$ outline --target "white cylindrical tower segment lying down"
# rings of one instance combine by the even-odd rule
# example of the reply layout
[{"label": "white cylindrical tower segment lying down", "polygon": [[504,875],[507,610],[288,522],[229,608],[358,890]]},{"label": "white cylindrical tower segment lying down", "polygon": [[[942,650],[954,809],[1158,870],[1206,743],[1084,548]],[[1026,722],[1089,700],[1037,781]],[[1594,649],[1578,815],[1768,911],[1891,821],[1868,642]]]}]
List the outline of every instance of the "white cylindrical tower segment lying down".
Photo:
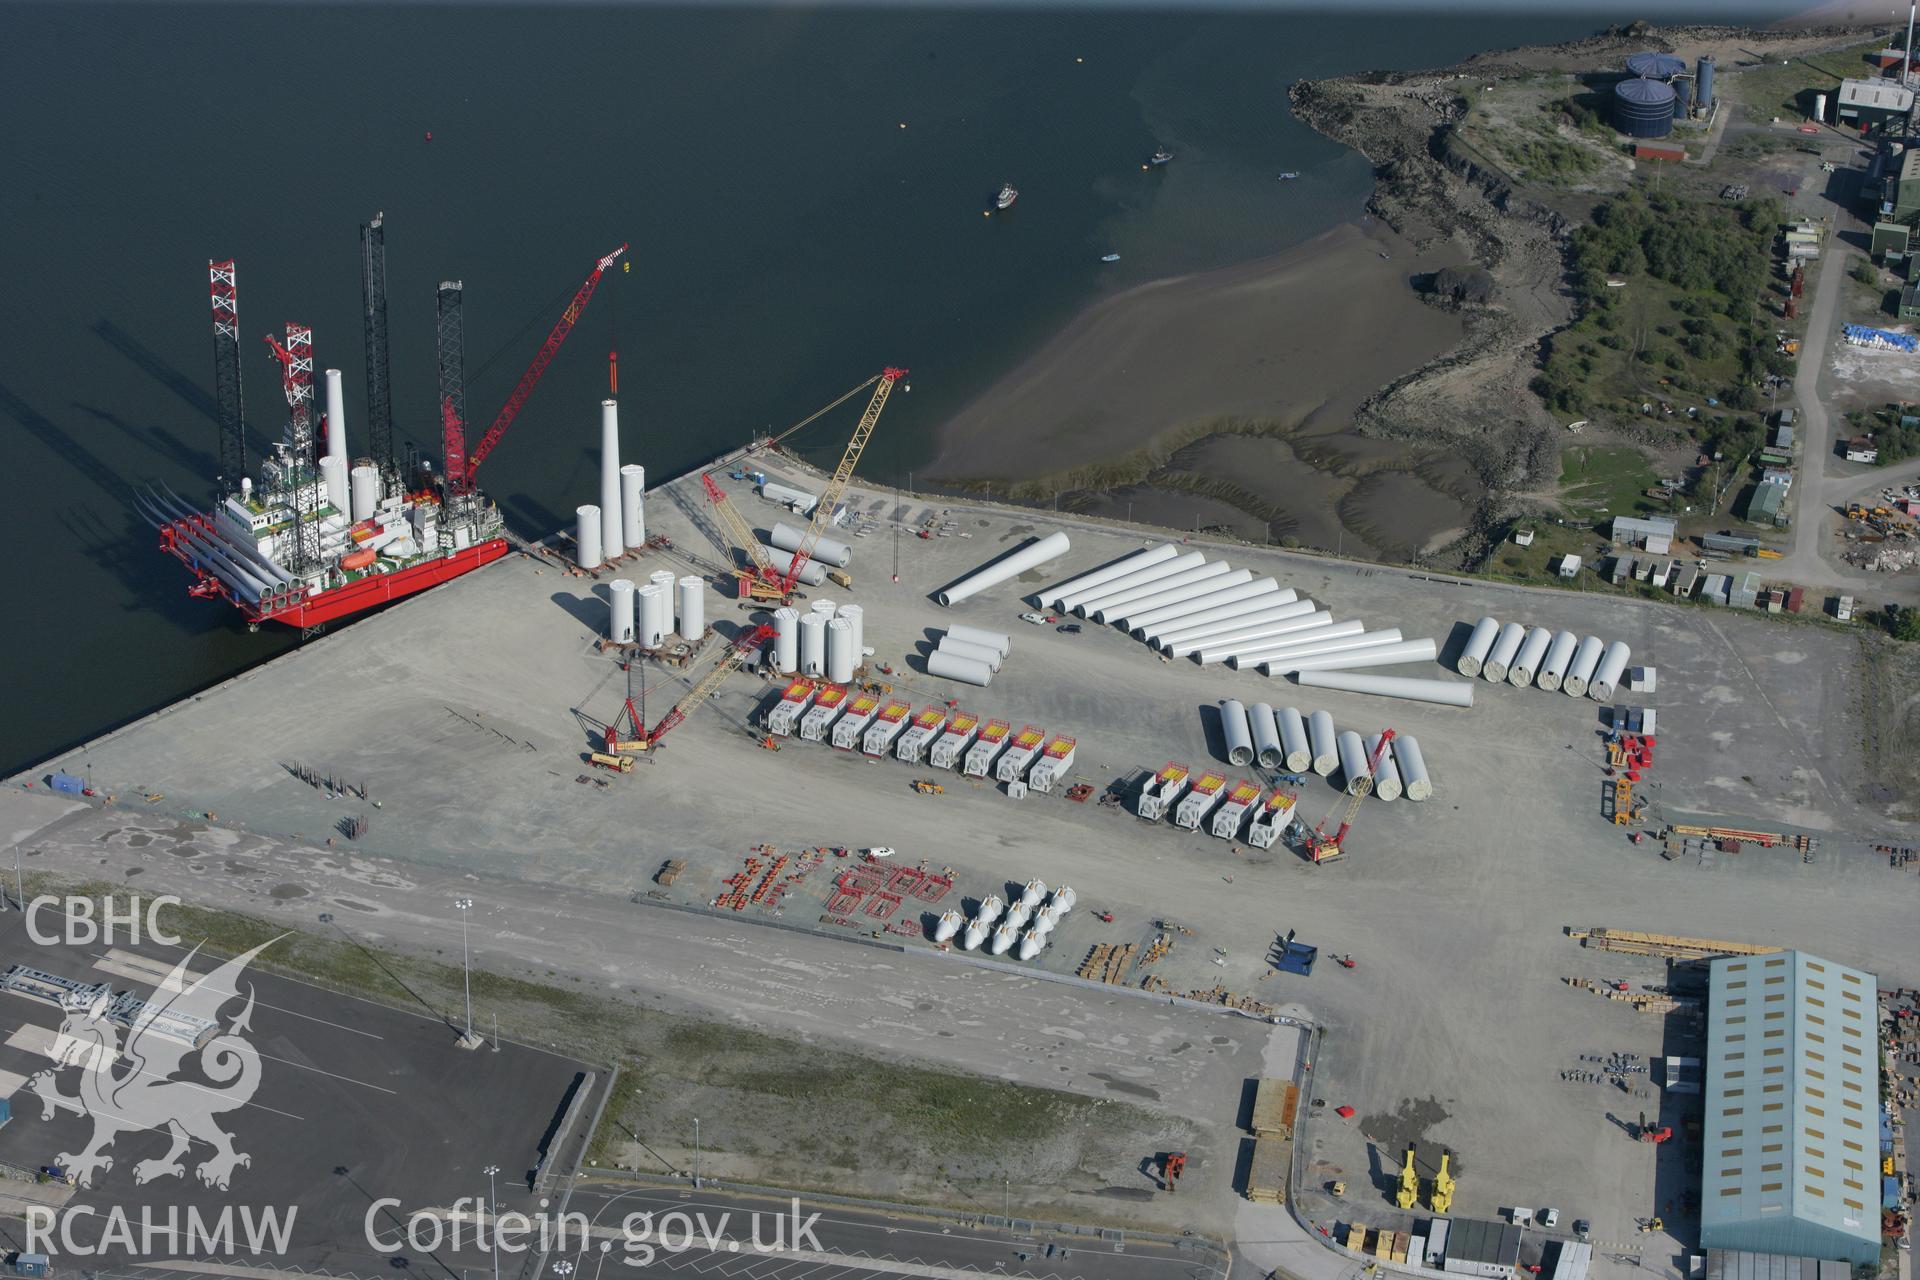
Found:
[{"label": "white cylindrical tower segment lying down", "polygon": [[1333,625],[1330,613],[1320,611],[1209,638],[1201,645],[1189,650],[1196,662],[1207,665],[1259,647],[1277,647],[1289,635],[1316,633]]},{"label": "white cylindrical tower segment lying down", "polygon": [[947,626],[946,635],[956,640],[992,648],[1004,658],[1010,653],[1010,639],[1008,635],[958,623]]},{"label": "white cylindrical tower segment lying down", "polygon": [[1507,678],[1509,668],[1525,639],[1526,628],[1518,622],[1507,622],[1502,626],[1499,634],[1481,669],[1481,676],[1490,682],[1499,683]]},{"label": "white cylindrical tower segment lying down", "polygon": [[1261,767],[1271,769],[1280,767],[1284,760],[1285,752],[1274,708],[1269,703],[1259,702],[1248,708],[1248,715],[1256,759]]},{"label": "white cylindrical tower segment lying down", "polygon": [[1001,654],[992,648],[962,640],[956,640],[950,634],[942,636],[936,647],[937,651],[972,660],[983,664],[993,671],[998,671],[1003,660]]},{"label": "white cylindrical tower segment lying down", "polygon": [[1229,764],[1236,766],[1244,766],[1252,762],[1254,752],[1250,723],[1245,706],[1239,700],[1227,699],[1218,704]]},{"label": "white cylindrical tower segment lying down", "polygon": [[1330,621],[1331,615],[1318,610],[1311,600],[1300,600],[1282,604],[1271,604],[1266,596],[1234,607],[1245,610],[1232,617],[1215,621],[1189,629],[1169,632],[1155,638],[1151,641],[1174,657],[1184,656],[1196,649],[1215,644],[1224,636],[1247,632],[1265,626],[1311,615],[1324,616]]},{"label": "white cylindrical tower segment lying down", "polygon": [[1056,532],[1032,541],[1010,555],[980,569],[936,594],[936,601],[943,606],[951,606],[1066,553],[1071,545],[1065,532]]},{"label": "white cylindrical tower segment lying down", "polygon": [[1383,645],[1373,648],[1301,658],[1280,658],[1261,665],[1268,675],[1274,676],[1312,670],[1343,670],[1395,665],[1436,660],[1437,647],[1431,638]]},{"label": "white cylindrical tower segment lying down", "polygon": [[[1434,791],[1417,740],[1408,735],[1397,735],[1391,749],[1408,799],[1417,802],[1429,799]],[[1471,685],[1463,685],[1467,690],[1471,692]]]},{"label": "white cylindrical tower segment lying down", "polygon": [[1602,702],[1611,701],[1620,682],[1624,676],[1631,656],[1630,647],[1621,641],[1615,641],[1607,649],[1589,682],[1588,696]]},{"label": "white cylindrical tower segment lying down", "polygon": [[927,668],[930,675],[984,687],[990,684],[993,672],[984,663],[936,650],[927,657]]},{"label": "white cylindrical tower segment lying down", "polygon": [[623,542],[627,547],[637,550],[644,547],[646,540],[644,511],[645,491],[645,467],[637,464],[627,464],[620,467],[619,476]]},{"label": "white cylindrical tower segment lying down", "polygon": [[1569,696],[1580,697],[1587,693],[1589,681],[1594,674],[1605,651],[1605,644],[1597,637],[1589,635],[1582,638],[1562,682],[1561,691]]},{"label": "white cylindrical tower segment lying down", "polygon": [[1173,544],[1161,543],[1155,546],[1135,552],[1105,566],[1043,590],[1032,598],[1044,609],[1060,608],[1062,597],[1093,588],[1155,563],[1174,558],[1178,553]]},{"label": "white cylindrical tower segment lying down", "polygon": [[350,518],[355,522],[366,520],[373,515],[381,495],[380,473],[376,467],[368,465],[352,467],[349,474],[350,501],[351,507]]},{"label": "white cylindrical tower segment lying down", "polygon": [[1482,617],[1475,625],[1456,663],[1457,671],[1466,676],[1479,676],[1501,630],[1499,622],[1491,617]]},{"label": "white cylindrical tower segment lying down", "polygon": [[[1123,607],[1104,611],[1101,620],[1116,623],[1131,632],[1138,624],[1138,619],[1230,587],[1249,584],[1253,576],[1250,570],[1232,570],[1219,561],[1222,571],[1186,581],[1170,580],[1166,590],[1129,603]],[[1202,569],[1213,570],[1209,564]]]},{"label": "white cylindrical tower segment lying down", "polygon": [[636,631],[636,588],[632,581],[625,579],[616,579],[610,585],[610,616],[609,639],[616,643],[630,643],[634,640]]},{"label": "white cylindrical tower segment lying down", "polygon": [[[346,426],[342,375],[339,369],[326,369],[324,373],[326,409],[326,427],[325,456],[339,458],[344,465],[350,463],[346,442]],[[344,511],[345,503],[335,503],[337,507]]]},{"label": "white cylindrical tower segment lying down", "polygon": [[[1404,788],[1390,751],[1382,754],[1374,772],[1373,793],[1384,801],[1397,800],[1402,795]],[[1366,746],[1370,758],[1378,748],[1383,735],[1376,734],[1367,739]]]},{"label": "white cylindrical tower segment lying down", "polygon": [[778,673],[790,675],[797,671],[799,656],[799,629],[800,617],[798,611],[789,607],[782,607],[774,611],[773,620],[775,631],[773,648],[775,669]]},{"label": "white cylindrical tower segment lying down", "polygon": [[601,511],[596,505],[582,505],[576,508],[577,521],[576,538],[576,562],[582,570],[598,569],[604,560],[601,547]]},{"label": "white cylindrical tower segment lying down", "polygon": [[836,617],[828,622],[826,628],[826,656],[827,678],[832,683],[844,685],[852,681],[857,663],[852,644],[852,629],[846,621]]},{"label": "white cylindrical tower segment lying down", "polygon": [[1355,794],[1362,779],[1370,778],[1371,774],[1367,766],[1367,755],[1364,743],[1359,733],[1351,730],[1339,732],[1337,739],[1337,748],[1343,779],[1343,788],[1348,795]]},{"label": "white cylindrical tower segment lying down", "polygon": [[602,540],[603,554],[610,558],[618,558],[625,553],[624,532],[621,504],[618,413],[616,400],[606,399],[601,402],[600,502],[603,526]]},{"label": "white cylindrical tower segment lying down", "polygon": [[1208,620],[1217,612],[1223,617],[1232,615],[1222,611],[1223,606],[1279,605],[1292,602],[1297,594],[1290,589],[1282,591],[1274,578],[1264,578],[1212,590],[1202,595],[1146,613],[1131,614],[1127,621],[1136,636],[1150,639],[1160,634]]},{"label": "white cylindrical tower segment lying down", "polygon": [[[1237,654],[1227,660],[1237,669],[1248,670],[1276,661],[1316,658],[1326,655],[1367,650],[1401,642],[1401,634],[1396,627],[1381,632],[1358,634],[1303,644],[1287,644],[1271,649],[1264,648]],[[1315,637],[1320,633],[1307,633]]]},{"label": "white cylindrical tower segment lying down", "polygon": [[1307,721],[1311,754],[1310,764],[1314,772],[1321,776],[1330,776],[1338,764],[1338,741],[1335,726],[1330,714],[1324,710],[1315,710],[1309,717]]},{"label": "white cylindrical tower segment lying down", "polygon": [[[1096,604],[1091,603],[1083,610],[1092,621],[1109,623],[1118,622],[1125,613],[1136,605],[1150,605],[1181,588],[1197,584],[1210,587],[1216,583],[1228,585],[1225,580],[1232,575],[1231,566],[1223,561],[1212,561],[1149,583],[1103,598]],[[1242,582],[1250,580],[1252,574],[1248,573]]]},{"label": "white cylindrical tower segment lying down", "polygon": [[[827,566],[809,560],[802,567],[796,581],[803,585],[820,586],[826,581]],[[793,554],[764,544],[760,544],[761,553],[770,566],[783,575],[791,564]]]},{"label": "white cylindrical tower segment lying down", "polygon": [[1286,769],[1294,773],[1306,773],[1313,765],[1313,754],[1310,745],[1306,722],[1297,708],[1289,706],[1280,708],[1276,716],[1283,752],[1283,762]]},{"label": "white cylindrical tower segment lying down", "polygon": [[1561,631],[1553,638],[1546,655],[1540,663],[1536,676],[1536,687],[1548,691],[1558,691],[1578,647],[1578,637],[1570,631]]},{"label": "white cylindrical tower segment lying down", "polygon": [[1380,695],[1449,706],[1468,707],[1473,706],[1473,686],[1469,683],[1451,682],[1435,679],[1382,676],[1344,670],[1302,670],[1295,675],[1301,687]]},{"label": "white cylindrical tower segment lying down", "polygon": [[[809,554],[810,558],[836,568],[845,567],[851,560],[851,549],[847,544],[822,536],[815,544]],[[776,522],[770,531],[770,540],[773,546],[791,554],[799,549],[805,537],[805,531],[782,522]]]},{"label": "white cylindrical tower segment lying down", "polygon": [[704,615],[704,580],[698,576],[688,575],[678,579],[676,586],[676,601],[677,631],[683,638],[691,641],[699,638],[704,633],[706,626]]},{"label": "white cylindrical tower segment lying down", "polygon": [[1535,626],[1529,633],[1509,666],[1507,680],[1514,686],[1524,688],[1532,684],[1551,645],[1552,633],[1548,628]]},{"label": "white cylindrical tower segment lying down", "polygon": [[1151,583],[1197,567],[1206,561],[1202,553],[1195,551],[1181,554],[1173,558],[1142,567],[1124,576],[1092,588],[1074,592],[1064,598],[1062,609],[1087,615],[1090,609],[1113,597]]},{"label": "white cylindrical tower segment lying down", "polygon": [[819,676],[825,673],[825,647],[827,618],[821,614],[810,612],[799,617],[800,647],[800,671],[802,675]]}]

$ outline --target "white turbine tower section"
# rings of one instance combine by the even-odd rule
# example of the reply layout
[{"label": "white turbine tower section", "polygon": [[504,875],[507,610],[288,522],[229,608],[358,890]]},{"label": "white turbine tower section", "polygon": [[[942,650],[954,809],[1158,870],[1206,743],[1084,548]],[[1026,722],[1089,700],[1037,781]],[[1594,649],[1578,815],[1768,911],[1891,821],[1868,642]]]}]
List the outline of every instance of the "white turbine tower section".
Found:
[{"label": "white turbine tower section", "polygon": [[1471,677],[1481,675],[1484,664],[1500,632],[1500,623],[1492,617],[1482,617],[1476,624],[1456,664],[1457,670],[1463,675]]},{"label": "white turbine tower section", "polygon": [[1336,743],[1343,777],[1343,788],[1348,795],[1356,794],[1360,781],[1372,777],[1367,765],[1368,755],[1360,734],[1350,729],[1339,733]]},{"label": "white turbine tower section", "polygon": [[[1391,748],[1395,762],[1404,785],[1406,798],[1416,802],[1427,800],[1433,795],[1433,788],[1417,740],[1409,735],[1397,735]],[[1471,685],[1462,686],[1471,692]]]},{"label": "white turbine tower section", "polygon": [[[851,560],[851,548],[846,544],[832,539],[821,537],[810,552],[810,559],[819,561],[831,567],[844,568]],[[792,553],[798,551],[804,541],[805,532],[783,522],[776,522],[770,532],[772,545],[788,554],[786,563],[790,563]],[[783,563],[775,567],[785,568]]]},{"label": "white turbine tower section", "polygon": [[1561,691],[1569,696],[1580,697],[1587,693],[1589,683],[1605,651],[1605,644],[1597,637],[1588,634],[1581,640],[1561,686]]},{"label": "white turbine tower section", "polygon": [[1124,576],[1087,590],[1077,591],[1063,598],[1061,609],[1086,615],[1091,608],[1114,596],[1144,585],[1199,566],[1206,560],[1201,552],[1188,552],[1178,556],[1143,567]]},{"label": "white turbine tower section", "polygon": [[704,615],[704,580],[697,576],[690,575],[678,579],[676,597],[677,629],[682,638],[696,641],[705,631],[706,625]]},{"label": "white turbine tower section", "polygon": [[1106,566],[1045,589],[1032,598],[1043,608],[1056,609],[1061,607],[1062,598],[1070,594],[1097,587],[1155,563],[1174,558],[1179,553],[1172,544],[1163,543],[1134,553]]},{"label": "white turbine tower section", "polygon": [[601,511],[596,505],[582,505],[576,508],[577,523],[576,536],[576,561],[580,568],[591,571],[600,567],[604,560],[601,547]]},{"label": "white turbine tower section", "polygon": [[1249,606],[1254,604],[1277,605],[1293,602],[1298,596],[1292,589],[1280,590],[1274,578],[1264,578],[1216,590],[1180,603],[1129,617],[1128,621],[1136,636],[1150,640],[1160,634],[1211,620],[1208,615],[1234,616],[1229,610],[1236,606]]},{"label": "white turbine tower section", "polygon": [[1402,642],[1401,633],[1396,627],[1377,633],[1365,633],[1317,643],[1288,645],[1277,649],[1260,649],[1233,655],[1227,660],[1235,669],[1248,670],[1265,665],[1297,659],[1315,659],[1323,656],[1367,651]]},{"label": "white turbine tower section", "polygon": [[1535,627],[1529,633],[1509,667],[1507,679],[1514,686],[1524,688],[1532,684],[1549,649],[1553,638],[1551,631],[1544,627]]},{"label": "white turbine tower section", "polygon": [[998,671],[1003,660],[1002,655],[991,647],[955,639],[950,635],[943,635],[936,647],[936,651],[983,664],[993,671]]},{"label": "white turbine tower section", "polygon": [[827,677],[830,682],[844,685],[851,682],[857,665],[852,644],[852,629],[844,619],[834,618],[827,623],[826,642],[826,657]]},{"label": "white turbine tower section", "polygon": [[1003,657],[1010,653],[1010,639],[1007,635],[961,624],[951,624],[946,630],[946,635],[956,640],[992,648]]},{"label": "white turbine tower section", "polygon": [[1384,645],[1375,648],[1303,658],[1281,658],[1261,665],[1269,676],[1274,676],[1312,670],[1344,670],[1434,661],[1437,657],[1437,645],[1429,638]]},{"label": "white turbine tower section", "polygon": [[649,583],[637,588],[637,604],[639,615],[636,641],[644,648],[659,648],[671,627],[671,602],[656,584]]},{"label": "white turbine tower section", "polygon": [[1313,753],[1310,746],[1306,723],[1298,709],[1290,705],[1279,709],[1276,718],[1281,738],[1284,765],[1287,770],[1296,774],[1308,772],[1313,763]]},{"label": "white turbine tower section", "polygon": [[1381,676],[1345,670],[1304,670],[1297,673],[1296,679],[1301,687],[1378,695],[1449,706],[1472,707],[1474,697],[1473,684],[1421,678]]},{"label": "white turbine tower section", "polygon": [[1248,715],[1256,759],[1261,767],[1271,769],[1280,767],[1285,757],[1285,751],[1275,711],[1269,703],[1257,702],[1248,709]]},{"label": "white turbine tower section", "polygon": [[350,514],[349,465],[345,458],[331,455],[321,458],[318,465],[327,500],[335,509],[343,514]]},{"label": "white turbine tower section", "polygon": [[351,509],[350,518],[355,522],[366,520],[373,515],[381,494],[381,483],[378,468],[371,466],[355,466],[349,472],[349,482]]},{"label": "white turbine tower section", "polygon": [[[1389,753],[1383,753],[1375,770],[1374,794],[1384,801],[1397,800],[1403,793],[1403,784],[1389,749]],[[1367,739],[1366,744],[1370,759],[1384,735],[1373,735]]]},{"label": "white turbine tower section", "polygon": [[[796,580],[803,585],[812,586],[822,585],[826,580],[826,566],[810,560],[802,568]],[[764,543],[760,544],[761,555],[773,566],[783,573],[792,560],[792,553],[785,552]]]},{"label": "white turbine tower section", "polygon": [[1630,647],[1621,641],[1615,641],[1609,646],[1589,682],[1588,696],[1600,702],[1610,702],[1625,672],[1631,656]]},{"label": "white turbine tower section", "polygon": [[1132,602],[1117,611],[1108,611],[1105,620],[1114,622],[1130,632],[1139,626],[1139,619],[1171,607],[1180,607],[1192,599],[1201,598],[1227,588],[1251,583],[1253,576],[1250,570],[1231,570],[1177,585],[1143,599]]},{"label": "white turbine tower section", "polygon": [[1315,614],[1318,608],[1312,600],[1298,600],[1283,604],[1269,604],[1266,597],[1234,607],[1243,611],[1228,618],[1215,620],[1202,625],[1168,632],[1155,638],[1153,642],[1174,657],[1184,656],[1194,650],[1215,643],[1220,637]]},{"label": "white turbine tower section", "polygon": [[1258,647],[1276,647],[1284,636],[1315,631],[1333,626],[1330,613],[1322,611],[1212,638],[1203,646],[1191,651],[1193,658],[1203,666]]},{"label": "white turbine tower section", "polygon": [[930,675],[983,687],[991,683],[993,671],[983,663],[938,650],[927,656],[927,669]]},{"label": "white turbine tower section", "polygon": [[1227,699],[1220,702],[1218,707],[1227,749],[1228,762],[1235,767],[1244,766],[1252,762],[1254,755],[1254,746],[1248,714],[1244,704],[1237,700]]},{"label": "white turbine tower section", "polygon": [[936,594],[936,599],[943,607],[956,604],[1066,553],[1071,545],[1065,532],[1056,532],[1030,542],[1012,554],[979,570]]},{"label": "white turbine tower section", "polygon": [[636,588],[632,581],[625,579],[616,579],[610,585],[610,616],[609,639],[616,643],[630,643],[634,640],[636,627],[635,618]]},{"label": "white turbine tower section", "polygon": [[645,467],[638,464],[625,464],[619,470],[623,541],[627,547],[637,550],[645,546],[646,540],[644,508],[645,498]]},{"label": "white turbine tower section", "polygon": [[799,651],[799,612],[791,607],[782,607],[774,611],[774,668],[779,674],[790,675],[797,671]]},{"label": "white turbine tower section", "polygon": [[604,556],[618,559],[626,550],[622,515],[617,402],[611,399],[601,401],[600,503],[603,525],[602,542]]},{"label": "white turbine tower section", "polygon": [[1085,604],[1080,608],[1095,622],[1115,622],[1121,613],[1121,606],[1130,606],[1137,601],[1147,601],[1176,587],[1183,587],[1193,581],[1211,581],[1226,574],[1230,567],[1225,560],[1213,560],[1212,564],[1199,564],[1149,583],[1144,583]]},{"label": "white turbine tower section", "polygon": [[1308,723],[1312,769],[1317,774],[1324,777],[1330,775],[1338,763],[1337,735],[1331,715],[1324,710],[1315,710],[1309,718]]},{"label": "white turbine tower section", "polygon": [[826,616],[822,614],[809,612],[799,618],[800,641],[800,673],[809,676],[819,676],[825,674]]},{"label": "white turbine tower section", "polygon": [[1546,656],[1540,664],[1536,677],[1536,687],[1548,691],[1559,691],[1578,646],[1578,637],[1570,631],[1560,631],[1553,639]]},{"label": "white turbine tower section", "polygon": [[1489,682],[1497,683],[1506,680],[1511,662],[1518,654],[1526,635],[1526,628],[1518,622],[1509,622],[1503,625],[1495,642],[1481,669],[1481,676]]},{"label": "white turbine tower section", "polygon": [[848,622],[851,629],[853,650],[856,667],[862,663],[865,655],[864,642],[864,609],[856,604],[848,604],[840,607],[836,616]]},{"label": "white turbine tower section", "polygon": [[[324,373],[325,383],[327,424],[325,456],[339,458],[344,466],[350,464],[346,440],[346,421],[341,371],[337,369],[326,369]],[[341,511],[347,508],[343,500],[335,504]]]}]

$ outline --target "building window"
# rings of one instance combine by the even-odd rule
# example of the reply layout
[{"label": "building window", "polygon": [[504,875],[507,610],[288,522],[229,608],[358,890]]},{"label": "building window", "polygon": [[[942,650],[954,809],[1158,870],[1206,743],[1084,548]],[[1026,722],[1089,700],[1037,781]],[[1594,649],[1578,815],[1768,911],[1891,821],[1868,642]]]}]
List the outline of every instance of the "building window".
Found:
[{"label": "building window", "polygon": [[1726,1108],[1722,1111],[1723,1116],[1735,1116],[1743,1114],[1743,1108],[1739,1107],[1734,1107],[1730,1108]]},{"label": "building window", "polygon": [[1810,1085],[1806,1087],[1806,1092],[1811,1096],[1821,1098],[1826,1096],[1823,1090]]},{"label": "building window", "polygon": [[1782,1190],[1783,1184],[1778,1182],[1761,1184],[1759,1189],[1761,1193],[1777,1192]]},{"label": "building window", "polygon": [[1848,1149],[1857,1152],[1865,1153],[1862,1145],[1851,1141],[1843,1140],[1843,1145]]},{"label": "building window", "polygon": [[1806,1034],[1806,1039],[1812,1042],[1824,1044],[1825,1040],[1823,1035],[1809,1031]]},{"label": "building window", "polygon": [[1806,1109],[1809,1114],[1818,1117],[1824,1117],[1825,1113],[1823,1109],[1809,1105]]},{"label": "building window", "polygon": [[1808,1128],[1805,1132],[1805,1138],[1824,1140],[1825,1136],[1824,1131]]},{"label": "building window", "polygon": [[1823,1072],[1808,1067],[1806,1073],[1809,1078],[1824,1081],[1825,1077]]},{"label": "building window", "polygon": [[1805,997],[1805,1002],[1812,1006],[1824,1008],[1825,1001],[1818,997],[1809,995]]},{"label": "building window", "polygon": [[1723,1132],[1723,1139],[1731,1139],[1743,1136],[1743,1130],[1739,1129],[1730,1129]]},{"label": "building window", "polygon": [[1730,1197],[1742,1194],[1742,1188],[1735,1186],[1736,1187],[1724,1188],[1720,1194],[1724,1197]]},{"label": "building window", "polygon": [[1772,1173],[1780,1171],[1783,1166],[1780,1162],[1763,1164],[1759,1170],[1763,1173]]},{"label": "building window", "polygon": [[1778,967],[1786,963],[1786,956],[1777,956],[1763,961],[1764,967],[1769,968]]},{"label": "building window", "polygon": [[1824,1192],[1815,1186],[1809,1185],[1805,1185],[1802,1190],[1807,1194],[1818,1197],[1824,1198]]},{"label": "building window", "polygon": [[1863,1211],[1865,1206],[1861,1203],[1850,1199],[1843,1199],[1843,1204],[1849,1208],[1856,1211]]},{"label": "building window", "polygon": [[1810,978],[1806,980],[1806,986],[1813,989],[1824,990],[1826,985],[1822,982]]},{"label": "building window", "polygon": [[1744,1096],[1744,1088],[1732,1089],[1724,1090],[1722,1096],[1726,1098],[1736,1098]]},{"label": "building window", "polygon": [[1744,1077],[1744,1068],[1740,1069],[1730,1070],[1723,1073],[1726,1079],[1739,1079]]},{"label": "building window", "polygon": [[1762,1130],[1763,1134],[1767,1134],[1778,1133],[1782,1131],[1783,1126],[1778,1124],[1764,1126]]},{"label": "building window", "polygon": [[1746,1000],[1745,996],[1744,997],[1731,998],[1725,1001],[1726,1007],[1735,1007],[1744,1006]]},{"label": "building window", "polygon": [[1778,1111],[1783,1109],[1783,1103],[1768,1103],[1763,1105],[1763,1112],[1769,1112]]},{"label": "building window", "polygon": [[1763,1075],[1776,1075],[1782,1073],[1784,1069],[1783,1063],[1767,1066],[1763,1069]]},{"label": "building window", "polygon": [[1763,1154],[1777,1153],[1782,1150],[1782,1143],[1772,1143],[1770,1144],[1764,1144],[1761,1148]]},{"label": "building window", "polygon": [[1803,1172],[1810,1177],[1815,1178],[1824,1178],[1824,1171],[1811,1165],[1807,1165],[1803,1167]]},{"label": "building window", "polygon": [[1844,981],[1858,985],[1863,981],[1859,974],[1851,972],[1843,972],[1841,975]]},{"label": "building window", "polygon": [[1729,1148],[1722,1151],[1722,1155],[1723,1159],[1736,1159],[1743,1155],[1743,1148]]}]

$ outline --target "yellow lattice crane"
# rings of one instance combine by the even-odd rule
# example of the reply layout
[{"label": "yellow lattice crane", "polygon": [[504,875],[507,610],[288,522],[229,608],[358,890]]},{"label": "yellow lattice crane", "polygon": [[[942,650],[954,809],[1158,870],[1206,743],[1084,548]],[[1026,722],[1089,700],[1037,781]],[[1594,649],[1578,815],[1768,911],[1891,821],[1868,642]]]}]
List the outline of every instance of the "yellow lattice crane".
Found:
[{"label": "yellow lattice crane", "polygon": [[1411,1209],[1416,1205],[1418,1194],[1418,1180],[1414,1165],[1415,1155],[1415,1147],[1410,1144],[1406,1152],[1396,1195],[1396,1205],[1402,1209]]},{"label": "yellow lattice crane", "polygon": [[1438,1171],[1434,1179],[1430,1204],[1432,1211],[1438,1214],[1449,1212],[1455,1189],[1455,1181],[1449,1170],[1450,1152],[1443,1150]]},{"label": "yellow lattice crane", "polygon": [[[756,654],[774,634],[774,628],[766,624],[743,629],[721,657],[661,719],[651,730],[644,729],[630,696],[605,732],[608,752],[648,751],[656,748],[664,735],[684,720],[688,714],[717,692],[725,679]],[[635,737],[624,741],[619,737],[623,714]]]}]

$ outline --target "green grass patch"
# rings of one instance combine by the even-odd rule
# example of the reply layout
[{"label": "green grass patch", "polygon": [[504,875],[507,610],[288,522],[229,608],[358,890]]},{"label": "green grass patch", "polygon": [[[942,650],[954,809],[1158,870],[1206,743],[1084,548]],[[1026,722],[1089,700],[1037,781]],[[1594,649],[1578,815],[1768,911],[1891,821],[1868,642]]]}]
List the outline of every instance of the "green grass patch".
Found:
[{"label": "green grass patch", "polygon": [[1717,82],[1717,92],[1758,109],[1764,116],[1776,113],[1805,114],[1811,107],[1814,93],[1827,93],[1831,100],[1841,79],[1875,74],[1865,59],[1887,45],[1878,39],[1839,50],[1788,59],[1784,65],[1777,58],[1762,66],[1723,71]]},{"label": "green grass patch", "polygon": [[1562,501],[1572,516],[1602,524],[1613,515],[1668,514],[1668,504],[1646,496],[1644,491],[1655,486],[1658,480],[1644,452],[1631,446],[1593,446],[1570,447],[1563,452],[1561,477]]}]

